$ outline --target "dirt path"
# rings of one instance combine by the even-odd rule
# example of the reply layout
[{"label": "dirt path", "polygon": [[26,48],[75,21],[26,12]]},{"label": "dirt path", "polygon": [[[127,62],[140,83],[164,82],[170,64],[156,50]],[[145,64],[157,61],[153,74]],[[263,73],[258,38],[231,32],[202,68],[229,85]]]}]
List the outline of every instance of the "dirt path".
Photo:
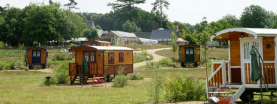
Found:
[{"label": "dirt path", "polygon": [[[153,60],[151,61],[156,62],[162,59],[162,58],[166,58],[163,56],[162,56],[155,54],[155,52],[161,50],[170,49],[172,48],[158,48],[160,49],[155,49],[147,50],[147,52],[153,56]],[[146,65],[146,61],[142,61],[144,62],[135,63],[134,66],[134,70],[140,66]],[[134,51],[134,53],[139,53],[142,51]]]}]

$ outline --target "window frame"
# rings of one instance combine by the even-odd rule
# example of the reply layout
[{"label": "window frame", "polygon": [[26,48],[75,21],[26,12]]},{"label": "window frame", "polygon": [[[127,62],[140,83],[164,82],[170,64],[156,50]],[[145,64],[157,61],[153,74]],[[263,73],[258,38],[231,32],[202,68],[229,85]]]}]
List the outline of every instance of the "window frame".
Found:
[{"label": "window frame", "polygon": [[124,62],[124,52],[119,52],[119,62]]},{"label": "window frame", "polygon": [[108,64],[114,64],[114,52],[108,52]]}]

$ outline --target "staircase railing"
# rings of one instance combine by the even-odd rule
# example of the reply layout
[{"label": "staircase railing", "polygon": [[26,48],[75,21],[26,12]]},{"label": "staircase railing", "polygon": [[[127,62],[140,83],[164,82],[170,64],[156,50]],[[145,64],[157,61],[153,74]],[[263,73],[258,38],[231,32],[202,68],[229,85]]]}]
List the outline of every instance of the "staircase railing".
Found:
[{"label": "staircase railing", "polygon": [[235,104],[235,102],[242,94],[245,90],[245,84],[244,84],[241,86],[240,87],[232,97],[232,99],[231,99],[229,104]]}]

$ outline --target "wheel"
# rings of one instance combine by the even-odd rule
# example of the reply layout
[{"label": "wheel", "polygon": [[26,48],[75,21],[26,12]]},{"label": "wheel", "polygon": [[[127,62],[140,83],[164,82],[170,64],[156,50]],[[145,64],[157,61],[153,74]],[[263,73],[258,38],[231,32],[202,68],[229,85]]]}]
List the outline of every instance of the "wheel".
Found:
[{"label": "wheel", "polygon": [[110,75],[106,75],[106,82],[110,82],[111,80],[111,79]]},{"label": "wheel", "polygon": [[46,67],[45,63],[43,66],[42,64],[42,68],[45,69]]},{"label": "wheel", "polygon": [[29,69],[33,69],[33,66],[31,65],[29,65]]},{"label": "wheel", "polygon": [[181,67],[185,67],[184,63],[182,61],[181,63]]},{"label": "wheel", "polygon": [[240,99],[244,102],[248,102],[252,100],[253,100],[254,93],[251,91],[247,91],[243,92],[243,93],[240,97]]},{"label": "wheel", "polygon": [[194,67],[197,67],[198,66],[196,61],[194,64]]}]

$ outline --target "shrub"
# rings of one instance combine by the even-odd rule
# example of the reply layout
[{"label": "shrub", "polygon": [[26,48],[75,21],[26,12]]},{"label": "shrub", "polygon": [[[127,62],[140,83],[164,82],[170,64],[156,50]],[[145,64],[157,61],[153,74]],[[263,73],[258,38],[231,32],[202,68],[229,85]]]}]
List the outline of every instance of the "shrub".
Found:
[{"label": "shrub", "polygon": [[72,48],[76,46],[76,45],[71,43],[69,46],[69,48]]},{"label": "shrub", "polygon": [[156,69],[160,68],[160,64],[157,62],[152,62],[150,61],[146,63],[146,68],[152,69]]},{"label": "shrub", "polygon": [[134,74],[130,74],[129,77],[130,80],[143,80],[145,78],[139,73],[132,73]]},{"label": "shrub", "polygon": [[135,53],[134,56],[134,63],[140,62],[148,60],[152,60],[153,58],[153,56],[149,54],[148,53],[147,51],[143,51],[140,53]]},{"label": "shrub", "polygon": [[162,91],[163,91],[162,87],[163,83],[163,79],[162,76],[158,75],[156,71],[156,73],[154,79],[153,78],[150,88],[151,89],[147,92],[149,92],[149,97],[151,101],[154,101],[152,102],[156,104],[160,102],[161,102],[162,98]]},{"label": "shrub", "polygon": [[57,60],[61,61],[66,60],[71,60],[73,58],[68,55],[63,53],[57,53],[55,54],[54,55],[52,60],[54,60],[52,61]]},{"label": "shrub", "polygon": [[55,68],[55,76],[57,84],[69,84],[70,80],[69,77],[68,73],[69,75],[68,71],[68,67],[67,63],[64,63],[60,64],[57,68],[56,70]]},{"label": "shrub", "polygon": [[159,64],[162,66],[171,66],[172,64],[172,60],[171,60],[167,58],[163,58],[163,59],[159,61]]},{"label": "shrub", "polygon": [[164,83],[164,88],[165,92],[164,95],[167,101],[170,102],[190,101],[193,100],[204,100],[205,98],[205,83],[198,81],[200,80],[195,80],[194,78],[190,77],[185,80],[184,80],[182,76],[178,76],[167,80],[165,84]]},{"label": "shrub", "polygon": [[8,70],[14,70],[15,68],[15,62],[17,61],[11,61],[13,62],[8,62],[5,64],[5,68]]},{"label": "shrub", "polygon": [[128,77],[127,76],[122,74],[118,74],[115,78],[114,80],[113,87],[123,87],[127,86]]},{"label": "shrub", "polygon": [[3,65],[4,64],[0,63],[0,71],[4,70],[3,69]]},{"label": "shrub", "polygon": [[[55,77],[51,77],[49,80],[49,85],[53,85],[57,84],[56,78]],[[42,85],[47,85],[48,84],[48,80],[45,78],[44,77]]]}]

